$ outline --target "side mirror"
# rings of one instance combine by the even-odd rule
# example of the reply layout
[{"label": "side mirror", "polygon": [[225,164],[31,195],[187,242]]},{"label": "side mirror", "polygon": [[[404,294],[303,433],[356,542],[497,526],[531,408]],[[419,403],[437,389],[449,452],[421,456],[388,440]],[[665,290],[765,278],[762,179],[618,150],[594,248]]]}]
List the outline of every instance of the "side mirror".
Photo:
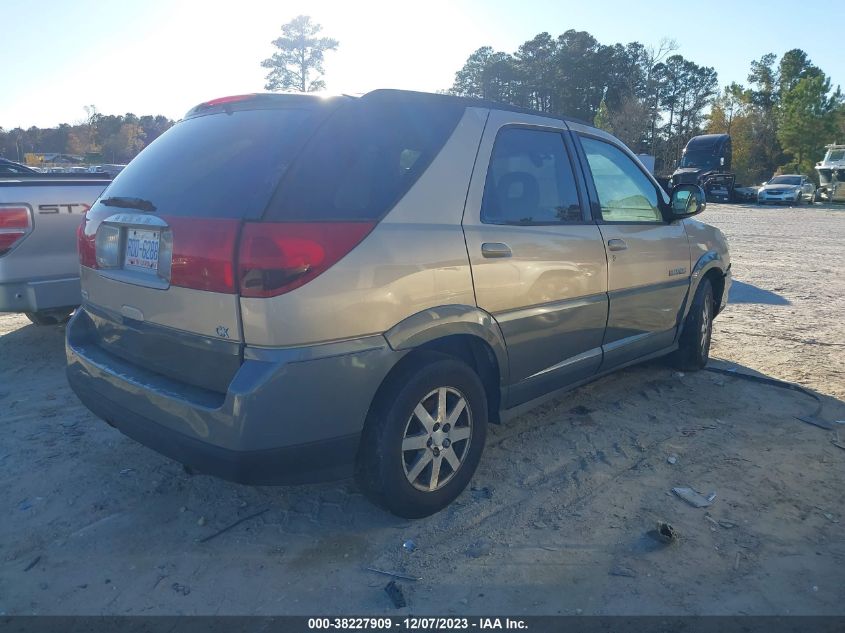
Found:
[{"label": "side mirror", "polygon": [[702,212],[706,207],[706,198],[704,190],[699,185],[689,184],[682,184],[673,188],[671,196],[671,212],[674,219],[689,217]]}]

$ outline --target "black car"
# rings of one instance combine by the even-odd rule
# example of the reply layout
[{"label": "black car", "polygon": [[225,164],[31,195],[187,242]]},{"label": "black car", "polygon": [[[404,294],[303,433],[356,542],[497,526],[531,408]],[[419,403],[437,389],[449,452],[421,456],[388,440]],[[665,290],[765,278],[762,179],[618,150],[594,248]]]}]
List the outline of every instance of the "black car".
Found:
[{"label": "black car", "polygon": [[39,173],[35,170],[15,162],[2,158],[0,158],[0,175],[7,175],[30,174]]}]

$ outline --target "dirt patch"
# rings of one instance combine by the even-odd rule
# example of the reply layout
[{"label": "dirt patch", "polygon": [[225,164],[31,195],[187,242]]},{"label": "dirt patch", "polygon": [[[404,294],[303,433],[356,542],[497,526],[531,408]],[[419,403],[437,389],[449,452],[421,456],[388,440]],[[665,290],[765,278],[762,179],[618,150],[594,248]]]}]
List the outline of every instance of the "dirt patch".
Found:
[{"label": "dirt patch", "polygon": [[[845,451],[831,443],[836,434],[796,420],[817,405],[805,395],[709,372],[682,375],[658,362],[632,368],[598,381],[492,431],[474,484],[450,508],[429,519],[406,522],[369,505],[351,482],[283,488],[252,488],[185,473],[182,467],[131,441],[89,414],[64,383],[62,328],[36,328],[21,316],[1,316],[0,325],[0,424],[0,612],[7,614],[166,614],[435,613],[592,614],[845,614]],[[845,213],[820,209],[759,209],[712,205],[703,218],[725,230],[731,245],[738,289],[726,313],[717,319],[713,353],[731,366],[799,382],[826,394],[824,417],[845,420],[845,327],[840,316],[845,312]],[[693,508],[670,491],[680,486],[716,496],[708,508]],[[366,567],[420,579],[395,579],[408,606],[398,609],[384,588],[391,579]],[[654,538],[663,522],[671,524],[675,539]],[[202,542],[242,518],[243,523]]]}]

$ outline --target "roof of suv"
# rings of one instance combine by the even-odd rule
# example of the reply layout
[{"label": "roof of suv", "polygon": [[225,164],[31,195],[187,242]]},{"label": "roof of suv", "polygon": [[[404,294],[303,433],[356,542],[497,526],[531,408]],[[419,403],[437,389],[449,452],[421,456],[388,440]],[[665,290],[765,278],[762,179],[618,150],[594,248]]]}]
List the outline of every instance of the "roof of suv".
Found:
[{"label": "roof of suv", "polygon": [[202,114],[207,114],[217,109],[223,110],[258,100],[268,105],[277,100],[280,102],[284,99],[288,104],[293,99],[304,103],[308,102],[355,99],[377,102],[392,101],[398,102],[407,101],[439,103],[516,112],[571,122],[594,128],[593,124],[577,118],[526,108],[489,100],[451,95],[394,89],[377,89],[360,95],[350,95],[326,96],[313,94],[292,92],[282,93],[256,93],[218,98],[197,105],[188,112],[185,118]]}]

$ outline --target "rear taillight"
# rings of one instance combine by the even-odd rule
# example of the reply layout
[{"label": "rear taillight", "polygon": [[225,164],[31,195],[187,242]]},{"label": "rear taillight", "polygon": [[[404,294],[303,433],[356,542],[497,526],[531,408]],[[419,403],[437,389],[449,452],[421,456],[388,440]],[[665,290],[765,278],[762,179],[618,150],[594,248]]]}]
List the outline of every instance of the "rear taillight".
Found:
[{"label": "rear taillight", "polygon": [[240,221],[233,219],[174,218],[165,218],[169,225],[172,233],[172,256],[170,274],[170,285],[214,292],[229,293],[236,293],[235,274],[235,249]]},{"label": "rear taillight", "polygon": [[82,223],[77,227],[77,248],[79,256],[80,265],[90,268],[97,268],[95,241],[96,235],[87,235],[85,231],[87,220],[83,219]]},{"label": "rear taillight", "polygon": [[30,209],[26,206],[14,205],[0,206],[0,256],[5,255],[32,231],[32,221]]},{"label": "rear taillight", "polygon": [[305,284],[325,271],[348,253],[370,233],[375,224],[370,222],[340,223],[246,223],[242,232],[239,249],[238,268],[240,294],[244,297],[267,297],[276,296],[290,291]]}]

